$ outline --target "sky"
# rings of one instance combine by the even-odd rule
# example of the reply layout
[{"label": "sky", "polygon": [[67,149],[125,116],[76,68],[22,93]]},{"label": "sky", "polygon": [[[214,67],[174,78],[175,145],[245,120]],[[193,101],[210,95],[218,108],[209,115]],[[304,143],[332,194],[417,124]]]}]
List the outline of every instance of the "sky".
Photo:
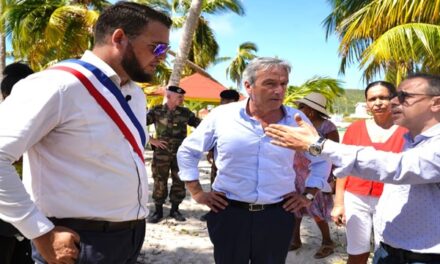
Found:
[{"label": "sky", "polygon": [[[292,66],[292,71],[289,77],[291,85],[299,85],[316,76],[336,78],[343,81],[343,87],[350,89],[363,89],[365,85],[356,63],[347,68],[345,75],[338,75],[340,60],[337,52],[339,43],[335,34],[326,40],[325,31],[322,22],[330,13],[331,9],[326,0],[242,0],[245,10],[245,16],[240,16],[229,13],[207,16],[210,25],[213,30],[220,48],[218,57],[236,57],[239,45],[248,41],[255,43],[258,48],[257,56],[272,56],[287,60]],[[207,70],[215,79],[227,87],[237,85],[226,77],[226,69],[231,61],[229,61],[210,66]],[[181,30],[172,30],[170,37],[170,42],[173,50],[177,51],[181,35]],[[6,49],[10,50],[10,44],[8,40]]]},{"label": "sky", "polygon": [[[219,57],[234,57],[237,53],[239,45],[248,41],[255,43],[258,48],[257,56],[275,56],[288,61],[292,66],[292,72],[290,76],[290,85],[299,85],[315,76],[336,78],[343,81],[343,87],[351,89],[364,89],[361,72],[357,69],[357,63],[347,69],[345,76],[338,74],[340,62],[337,51],[339,44],[337,37],[333,35],[327,40],[322,22],[330,13],[330,6],[326,0],[242,0],[245,10],[245,16],[240,16],[233,14],[223,14],[207,17],[210,25],[214,30],[215,36],[220,48]],[[227,87],[236,85],[226,78],[226,69],[230,61],[208,67],[207,70],[214,78]],[[177,50],[180,37],[180,32],[173,31],[171,35],[171,45],[173,50]]]}]

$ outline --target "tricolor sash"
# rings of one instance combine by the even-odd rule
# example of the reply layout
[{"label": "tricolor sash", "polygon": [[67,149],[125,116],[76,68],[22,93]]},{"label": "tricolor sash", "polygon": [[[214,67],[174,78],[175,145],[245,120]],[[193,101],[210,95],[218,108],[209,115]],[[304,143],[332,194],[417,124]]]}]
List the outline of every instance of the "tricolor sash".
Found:
[{"label": "tricolor sash", "polygon": [[67,71],[76,77],[94,98],[108,116],[112,119],[140,159],[144,162],[143,151],[146,142],[146,138],[144,130],[142,126],[134,114],[128,103],[125,99],[121,91],[108,76],[107,76],[98,68],[91,64],[81,60],[72,60],[74,59],[64,61],[48,69]]}]

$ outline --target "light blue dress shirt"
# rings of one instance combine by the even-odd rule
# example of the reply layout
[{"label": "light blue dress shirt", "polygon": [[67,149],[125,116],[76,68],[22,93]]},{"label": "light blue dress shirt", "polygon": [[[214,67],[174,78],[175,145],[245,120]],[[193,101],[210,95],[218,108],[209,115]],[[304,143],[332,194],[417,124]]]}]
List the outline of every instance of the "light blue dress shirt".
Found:
[{"label": "light blue dress shirt", "polygon": [[323,156],[329,158],[337,167],[334,171],[335,175],[339,177],[347,175],[356,175],[366,179],[377,180],[387,183],[379,202],[378,209],[379,220],[377,226],[382,234],[384,243],[394,247],[421,253],[433,253],[440,254],[440,123],[416,136],[413,140],[408,133],[405,137],[406,142],[403,153],[395,153],[376,151],[371,147],[362,147],[343,145],[329,141],[325,143]]},{"label": "light blue dress shirt", "polygon": [[[227,198],[250,203],[265,204],[277,203],[283,200],[282,196],[295,190],[294,186],[295,174],[293,166],[294,151],[271,144],[271,138],[265,135],[263,128],[260,122],[248,115],[246,111],[247,100],[239,102],[222,105],[213,109],[192,134],[184,140],[177,154],[180,178],[184,181],[190,181],[197,180],[199,176],[197,165],[203,153],[215,147],[214,152],[215,162],[219,172],[213,185],[214,190],[225,193]],[[322,189],[326,184],[331,165],[321,158],[308,156],[311,160],[310,168],[311,172],[305,186]],[[293,116],[297,113],[301,114],[302,118],[307,119],[301,111],[288,107],[283,107],[284,117],[277,123],[292,126],[296,126]]]}]

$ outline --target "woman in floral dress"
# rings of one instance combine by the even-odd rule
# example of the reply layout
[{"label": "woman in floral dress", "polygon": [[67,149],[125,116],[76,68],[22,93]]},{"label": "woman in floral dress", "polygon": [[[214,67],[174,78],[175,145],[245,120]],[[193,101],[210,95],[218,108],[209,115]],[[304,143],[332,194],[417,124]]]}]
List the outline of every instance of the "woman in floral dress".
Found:
[{"label": "woman in floral dress", "polygon": [[[322,191],[317,193],[312,202],[311,206],[295,214],[296,221],[290,250],[296,250],[302,246],[300,235],[300,226],[302,218],[305,214],[311,215],[322,233],[322,242],[321,246],[315,254],[314,257],[318,259],[326,257],[332,254],[335,246],[331,238],[328,221],[331,221],[331,211],[333,206],[332,187],[334,184],[333,176],[329,175],[329,183]],[[324,96],[318,93],[312,93],[302,99],[297,101],[298,109],[302,111],[310,120],[321,136],[339,142],[339,135],[336,127],[332,122],[328,120],[328,115],[326,109],[326,100]],[[310,162],[303,153],[297,152],[294,159],[294,167],[296,174],[295,185],[297,193],[303,193],[305,188],[305,183],[309,173],[308,166]]]}]

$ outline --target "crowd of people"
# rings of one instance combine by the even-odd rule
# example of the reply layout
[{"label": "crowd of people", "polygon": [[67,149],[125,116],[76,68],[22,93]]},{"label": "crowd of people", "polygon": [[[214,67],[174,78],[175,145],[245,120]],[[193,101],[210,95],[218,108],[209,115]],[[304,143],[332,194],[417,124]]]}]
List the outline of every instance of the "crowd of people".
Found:
[{"label": "crowd of people", "polygon": [[[336,126],[330,121],[325,96],[314,91],[296,102],[296,108],[283,105],[292,66],[280,58],[258,57],[247,64],[241,79],[248,98],[240,101],[240,94],[234,91],[220,93],[222,103],[201,120],[183,105],[185,90],[177,86],[168,86],[165,92],[166,102],[147,111],[145,96],[136,82],[150,82],[158,64],[165,59],[169,46],[169,32],[172,22],[167,15],[140,3],[118,2],[101,12],[94,30],[94,47],[79,59],[64,61],[36,74],[23,64],[15,64],[7,71],[1,85],[4,100],[0,105],[0,219],[0,262],[5,263],[99,263],[135,263],[144,242],[146,224],[156,224],[164,218],[163,207],[168,197],[171,204],[170,216],[179,222],[187,219],[178,209],[188,190],[194,200],[210,209],[204,217],[214,249],[213,255],[216,263],[284,263],[289,251],[302,247],[300,228],[302,216],[308,215],[315,219],[323,240],[314,257],[318,259],[332,255],[335,246],[329,228],[329,220],[346,226],[348,263],[366,264],[374,240],[374,264],[440,263],[440,228],[436,221],[440,216],[440,150],[440,76],[420,73],[408,76],[397,87],[386,81],[371,82],[365,89],[365,101],[372,118],[351,123],[340,144]],[[148,142],[154,149],[152,166],[154,212],[149,213],[147,175],[143,153]],[[198,162],[207,152],[212,163],[212,189],[203,189],[199,180]],[[13,164],[23,156],[24,161],[22,182]],[[146,125],[154,125],[155,135],[146,133]],[[187,125],[194,126],[194,131],[187,137]],[[168,177],[173,183],[168,192]]]}]

